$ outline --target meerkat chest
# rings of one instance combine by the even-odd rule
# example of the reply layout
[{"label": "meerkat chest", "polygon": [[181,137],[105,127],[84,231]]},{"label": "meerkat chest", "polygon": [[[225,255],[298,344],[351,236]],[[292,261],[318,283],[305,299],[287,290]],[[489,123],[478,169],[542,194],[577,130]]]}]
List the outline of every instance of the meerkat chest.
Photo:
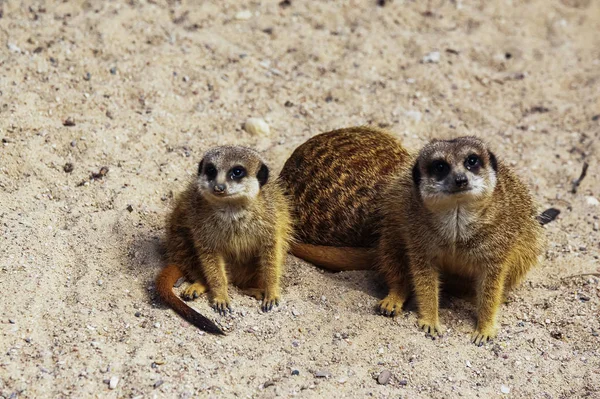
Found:
[{"label": "meerkat chest", "polygon": [[213,231],[216,232],[213,236],[211,240],[217,250],[227,257],[229,257],[241,260],[255,256],[261,243],[261,233],[264,229],[260,220],[257,220],[251,212],[239,211],[232,211],[226,209],[216,215],[217,217],[213,220],[214,226]]},{"label": "meerkat chest", "polygon": [[467,241],[474,233],[473,226],[476,220],[477,215],[471,210],[464,206],[456,205],[458,206],[436,212],[436,226],[441,239],[449,244],[449,246],[455,246],[460,242]]}]

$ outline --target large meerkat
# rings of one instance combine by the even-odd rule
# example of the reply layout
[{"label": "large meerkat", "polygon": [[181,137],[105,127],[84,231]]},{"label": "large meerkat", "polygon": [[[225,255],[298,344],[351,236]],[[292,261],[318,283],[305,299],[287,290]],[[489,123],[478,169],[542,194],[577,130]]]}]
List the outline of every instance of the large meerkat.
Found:
[{"label": "large meerkat", "polygon": [[[377,306],[383,315],[393,316],[399,312],[412,288],[418,298],[420,326],[432,334],[441,332],[438,315],[440,276],[460,275],[459,285],[474,285],[479,310],[478,325],[472,340],[479,344],[494,336],[496,315],[503,293],[517,284],[535,263],[542,250],[540,228],[532,201],[526,188],[507,167],[496,159],[483,142],[471,136],[448,141],[433,141],[416,154],[406,151],[397,140],[383,130],[366,127],[357,127],[320,134],[312,138],[298,148],[287,161],[281,175],[298,220],[299,242],[291,246],[294,255],[331,270],[378,269],[388,287],[388,294]],[[313,168],[304,174],[297,172],[304,165]],[[351,175],[350,184],[342,176]],[[366,238],[356,232],[366,232]]]},{"label": "large meerkat", "polygon": [[182,275],[192,283],[183,292],[183,299],[192,300],[208,291],[212,307],[221,314],[231,310],[227,284],[232,283],[262,301],[262,311],[269,311],[280,301],[280,281],[292,231],[289,204],[278,181],[269,181],[269,169],[258,153],[248,148],[235,146],[219,146],[208,151],[199,164],[197,177],[193,179],[178,200],[167,222],[167,244],[168,266],[163,269],[156,280],[157,289],[162,299],[184,318],[201,329],[216,334],[223,334],[222,330],[211,321],[188,306],[172,292],[173,285]]},{"label": "large meerkat", "polygon": [[440,283],[442,276],[457,276],[462,279],[464,286],[474,286],[477,310],[477,325],[471,339],[474,343],[481,344],[496,336],[497,313],[506,292],[518,284],[537,262],[543,250],[542,230],[533,201],[527,188],[506,165],[499,160],[481,139],[473,137],[462,137],[451,140],[435,140],[426,145],[419,153],[414,163],[400,173],[399,178],[393,180],[382,202],[381,236],[377,249],[378,264],[390,290],[382,306],[387,313],[399,310],[408,294],[405,282],[409,280],[417,300],[420,328],[433,335],[443,332],[438,317]]},{"label": "large meerkat", "polygon": [[297,242],[292,245],[292,253],[301,258],[332,270],[354,270],[371,268],[373,261],[369,248],[374,248],[378,240],[380,219],[376,204],[380,203],[391,177],[410,161],[411,156],[396,138],[384,130],[367,126],[361,126],[336,130],[316,135],[298,147],[286,162],[280,174],[280,179],[292,204]]}]

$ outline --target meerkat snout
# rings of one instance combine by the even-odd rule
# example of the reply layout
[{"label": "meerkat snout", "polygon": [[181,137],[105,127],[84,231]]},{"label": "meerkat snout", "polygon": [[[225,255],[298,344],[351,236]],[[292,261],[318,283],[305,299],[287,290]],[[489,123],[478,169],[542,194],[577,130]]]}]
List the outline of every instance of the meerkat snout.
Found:
[{"label": "meerkat snout", "polygon": [[457,188],[461,189],[468,188],[469,181],[467,176],[463,173],[457,173],[456,175],[455,173],[454,181]]}]

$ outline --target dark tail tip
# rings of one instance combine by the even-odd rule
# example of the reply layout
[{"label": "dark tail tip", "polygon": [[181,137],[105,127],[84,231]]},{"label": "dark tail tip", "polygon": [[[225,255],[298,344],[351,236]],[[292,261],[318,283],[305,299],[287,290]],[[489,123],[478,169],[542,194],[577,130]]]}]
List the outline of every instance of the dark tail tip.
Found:
[{"label": "dark tail tip", "polygon": [[225,336],[227,334],[223,331],[212,321],[198,312],[190,308],[191,311],[186,318],[192,324],[202,330],[212,334]]},{"label": "dark tail tip", "polygon": [[537,218],[538,222],[542,225],[548,224],[549,223],[555,220],[560,213],[561,211],[555,208],[549,208],[541,213]]}]

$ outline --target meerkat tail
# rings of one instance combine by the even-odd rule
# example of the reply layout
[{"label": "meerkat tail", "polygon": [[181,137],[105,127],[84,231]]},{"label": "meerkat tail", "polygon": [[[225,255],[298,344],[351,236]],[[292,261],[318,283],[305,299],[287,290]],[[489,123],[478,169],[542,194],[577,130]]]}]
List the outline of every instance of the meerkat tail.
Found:
[{"label": "meerkat tail", "polygon": [[177,280],[184,276],[179,267],[173,264],[170,264],[162,270],[156,279],[156,287],[160,297],[167,304],[184,319],[200,329],[209,333],[220,335],[225,335],[225,333],[212,321],[196,311],[183,302],[173,291],[173,287]]},{"label": "meerkat tail", "polygon": [[374,268],[374,258],[369,248],[345,247],[323,246],[299,243],[294,243],[291,247],[291,253],[295,256],[321,267],[333,271],[369,270]]}]

